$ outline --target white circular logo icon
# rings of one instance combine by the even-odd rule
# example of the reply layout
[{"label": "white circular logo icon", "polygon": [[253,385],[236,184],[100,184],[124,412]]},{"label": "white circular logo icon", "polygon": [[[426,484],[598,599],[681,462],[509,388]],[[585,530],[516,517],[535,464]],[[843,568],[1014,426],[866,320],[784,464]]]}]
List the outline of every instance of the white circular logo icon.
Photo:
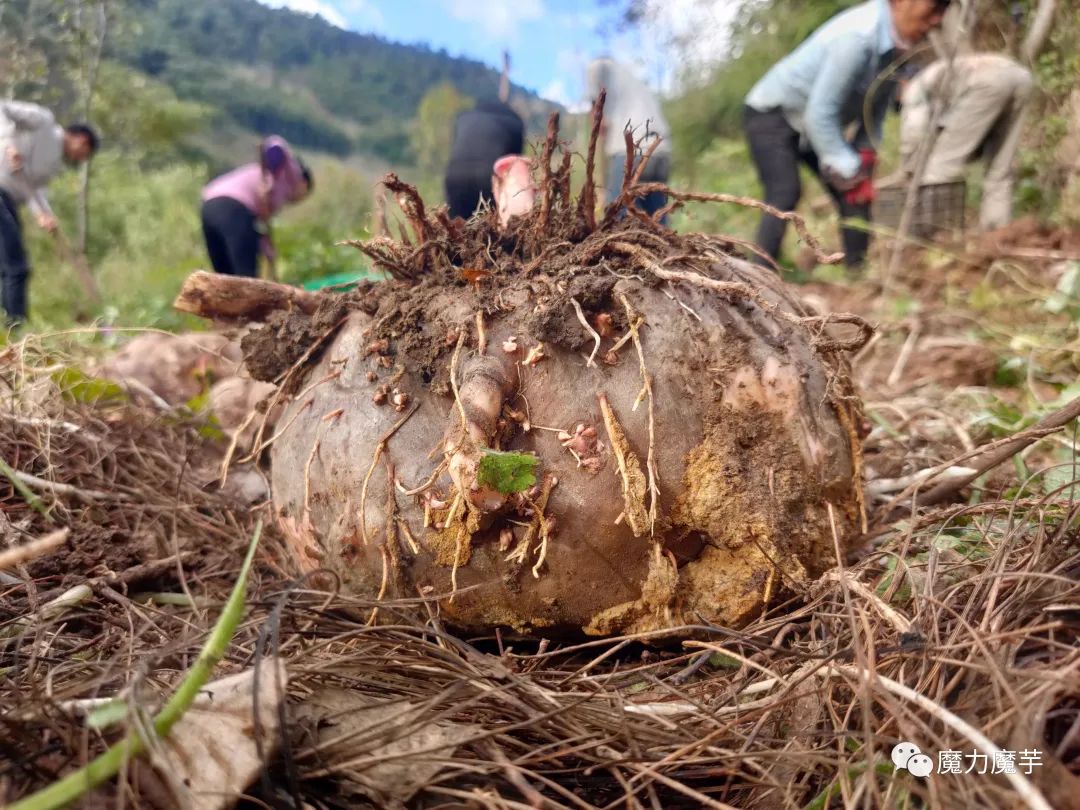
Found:
[{"label": "white circular logo icon", "polygon": [[920,778],[927,778],[934,770],[934,762],[929,756],[920,753],[912,756],[907,763],[907,769],[913,775]]},{"label": "white circular logo icon", "polygon": [[891,755],[892,762],[898,770],[907,770],[915,776],[921,778],[925,778],[934,772],[935,767],[933,759],[929,756],[922,753],[918,746],[910,742],[899,742],[892,750]]},{"label": "white circular logo icon", "polygon": [[906,742],[899,742],[892,750],[891,758],[895,766],[899,769],[906,769],[908,761],[915,755],[921,753],[920,749],[912,743]]}]

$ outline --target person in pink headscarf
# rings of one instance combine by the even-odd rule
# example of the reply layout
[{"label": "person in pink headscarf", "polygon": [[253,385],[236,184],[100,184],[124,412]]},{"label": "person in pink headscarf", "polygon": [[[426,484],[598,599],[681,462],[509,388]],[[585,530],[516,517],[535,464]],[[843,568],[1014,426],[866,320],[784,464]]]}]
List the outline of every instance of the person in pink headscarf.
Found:
[{"label": "person in pink headscarf", "polygon": [[298,203],[309,195],[313,187],[313,175],[299,158],[295,156],[287,142],[278,136],[270,136],[260,144],[260,160],[239,167],[214,179],[202,190],[202,225],[208,253],[215,272],[256,278],[259,253],[273,261],[274,252],[269,233],[269,222],[285,205]]},{"label": "person in pink headscarf", "polygon": [[492,177],[492,188],[501,227],[506,228],[511,217],[527,214],[533,207],[536,195],[536,187],[532,177],[532,163],[529,159],[519,155],[506,155],[495,162]]}]

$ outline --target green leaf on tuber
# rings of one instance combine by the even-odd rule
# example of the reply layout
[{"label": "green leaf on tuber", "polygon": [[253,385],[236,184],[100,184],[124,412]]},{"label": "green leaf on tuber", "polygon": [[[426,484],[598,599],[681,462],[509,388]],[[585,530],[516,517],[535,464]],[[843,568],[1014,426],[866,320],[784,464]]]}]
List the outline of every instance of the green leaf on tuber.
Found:
[{"label": "green leaf on tuber", "polygon": [[538,465],[538,458],[531,453],[507,452],[485,449],[478,468],[477,481],[481,486],[489,487],[503,494],[511,494],[527,490],[536,483],[536,469]]}]

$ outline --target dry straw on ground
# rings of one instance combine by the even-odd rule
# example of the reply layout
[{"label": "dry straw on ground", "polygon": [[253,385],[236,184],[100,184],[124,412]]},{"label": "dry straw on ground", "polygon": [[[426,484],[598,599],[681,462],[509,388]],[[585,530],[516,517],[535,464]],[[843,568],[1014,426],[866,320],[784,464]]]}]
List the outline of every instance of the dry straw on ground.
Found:
[{"label": "dry straw on ground", "polygon": [[[371,606],[286,580],[270,538],[249,597],[253,607],[221,670],[242,671],[274,649],[290,671],[289,743],[254,793],[265,803],[288,807],[295,795],[314,807],[394,806],[555,807],[718,807],[1073,806],[1080,742],[1078,619],[1080,567],[1073,486],[1048,496],[946,509],[896,526],[832,571],[807,598],[779,606],[740,633],[704,626],[666,636],[601,640],[559,648],[517,638],[458,639],[418,602],[382,605],[385,625],[367,626]],[[150,711],[188,669],[235,578],[253,516],[186,479],[187,465],[207,444],[193,419],[101,391],[96,405],[56,395],[57,360],[23,347],[5,353],[1,454],[18,476],[0,483],[5,547],[20,545],[62,524],[72,531],[66,549],[2,573],[0,794],[6,802],[47,784],[96,752],[118,733],[89,730],[70,702],[119,694],[133,706]],[[973,729],[1005,751],[1040,750],[1042,763],[1029,776],[941,775],[923,781],[893,769],[888,753],[898,740],[918,740],[925,750],[989,751]],[[135,763],[116,785],[95,792],[90,806],[168,806],[158,778]]]},{"label": "dry straw on ground", "polygon": [[[380,625],[368,623],[375,604],[341,596],[328,578],[290,579],[279,537],[265,537],[248,595],[250,610],[219,668],[220,675],[258,668],[274,653],[288,668],[290,698],[283,712],[284,742],[245,801],[250,807],[690,808],[1076,807],[1080,791],[1080,553],[1076,486],[1066,483],[1046,494],[946,507],[883,524],[852,554],[843,554],[813,591],[778,605],[739,632],[705,624],[649,635],[553,645],[541,639],[456,637],[444,629],[431,595],[379,605]],[[46,341],[18,343],[0,353],[0,553],[22,549],[0,573],[0,804],[23,798],[85,762],[155,710],[191,666],[233,585],[259,512],[230,501],[198,478],[223,450],[197,416],[80,376]],[[894,768],[889,753],[898,741],[914,741],[928,752],[1039,751],[1039,765],[1009,774],[937,774],[925,780]],[[114,782],[86,796],[89,807],[171,807],[166,778],[134,760]],[[131,708],[124,723],[101,731],[86,724],[86,702],[115,695]],[[921,454],[916,469],[949,462],[932,443],[871,434],[884,451]],[[31,545],[60,527],[71,531],[57,551]],[[932,401],[891,403],[915,424]],[[963,450],[972,437],[952,429],[949,414],[931,413]],[[409,256],[390,256],[407,273]]]},{"label": "dry straw on ground", "polygon": [[[293,795],[317,807],[391,806],[558,807],[896,807],[928,802],[939,807],[1068,806],[1080,741],[1076,690],[1080,669],[1076,638],[1080,561],[1072,528],[1079,512],[1068,489],[1037,501],[952,508],[918,530],[897,529],[830,573],[808,599],[780,606],[739,633],[706,626],[692,628],[697,641],[673,641],[687,632],[589,642],[557,649],[519,639],[457,639],[442,629],[437,615],[416,619],[419,603],[382,605],[386,625],[367,626],[369,605],[274,576],[271,544],[251,596],[253,608],[222,669],[244,670],[271,648],[281,653],[290,672],[289,743],[269,783],[252,788],[263,802],[287,807]],[[87,600],[60,612],[41,609],[56,574],[27,589],[23,575],[6,577],[3,595],[3,762],[0,779],[6,801],[41,786],[99,749],[106,740],[64,709],[67,701],[118,694],[146,709],[179,680],[201,643],[235,574],[232,566],[184,565],[197,606],[133,599],[138,584],[123,570],[90,578]],[[1029,778],[941,774],[924,781],[894,770],[887,755],[897,740],[919,740],[925,750],[986,751],[971,728],[1008,750],[1040,749],[1042,763]],[[213,507],[208,523],[232,545],[231,564],[239,562],[247,519],[202,493],[188,492],[177,514]],[[160,791],[145,767],[132,767],[118,786],[99,792],[92,805],[153,806]],[[66,492],[56,499],[76,537],[96,523],[99,506]],[[79,470],[63,482],[82,490],[105,490],[110,483],[100,468]],[[13,523],[42,520],[8,487],[2,503]],[[48,417],[87,432],[96,424],[85,408],[70,406]],[[173,565],[151,576],[155,588],[177,594],[181,588]],[[38,457],[58,478],[67,461],[38,445]],[[127,420],[162,418],[129,404]],[[421,785],[403,777],[395,762],[426,776]],[[315,744],[316,724],[339,729]],[[151,465],[129,472],[168,476]],[[87,580],[78,571],[69,571],[67,584]],[[5,409],[6,436],[15,415]]]}]

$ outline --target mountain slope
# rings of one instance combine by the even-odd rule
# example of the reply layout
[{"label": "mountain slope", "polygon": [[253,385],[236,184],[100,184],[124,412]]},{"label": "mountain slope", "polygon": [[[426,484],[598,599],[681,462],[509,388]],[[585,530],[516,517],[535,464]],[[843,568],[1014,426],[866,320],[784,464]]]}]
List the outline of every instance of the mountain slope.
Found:
[{"label": "mountain slope", "polygon": [[[299,146],[343,156],[353,153],[372,155],[396,164],[411,162],[407,132],[423,94],[440,81],[450,81],[462,94],[474,98],[495,95],[499,74],[484,64],[420,46],[394,43],[375,36],[343,31],[318,18],[282,9],[270,9],[252,0],[133,0],[133,31],[114,45],[112,56],[170,86],[181,99],[204,102],[220,110],[220,124],[230,129],[237,125],[257,133],[278,132]],[[528,108],[532,124],[540,123],[554,106],[539,99],[534,93],[515,86],[513,96]]]}]

